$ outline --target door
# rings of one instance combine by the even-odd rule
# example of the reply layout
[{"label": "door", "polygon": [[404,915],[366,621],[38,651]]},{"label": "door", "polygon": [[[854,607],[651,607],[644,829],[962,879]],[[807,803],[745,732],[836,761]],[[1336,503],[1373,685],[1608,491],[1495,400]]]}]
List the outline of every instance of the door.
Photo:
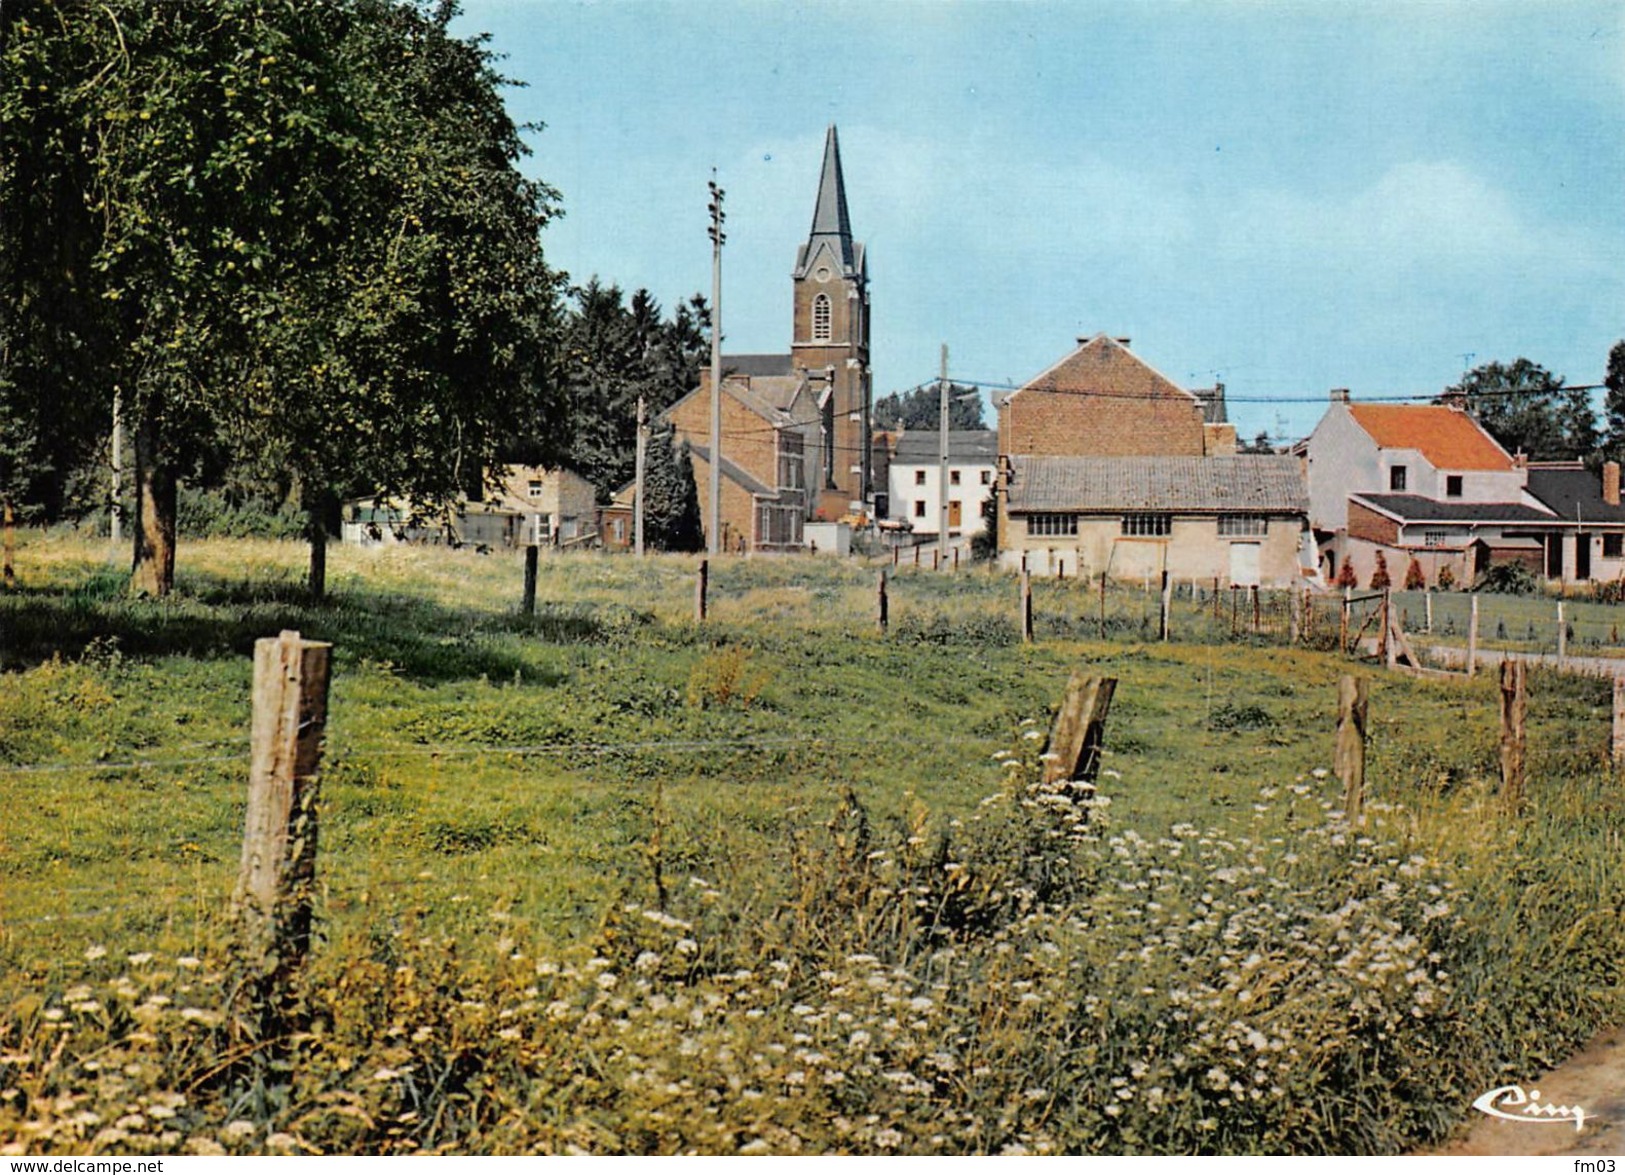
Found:
[{"label": "door", "polygon": [[1592,537],[1587,534],[1580,534],[1576,537],[1575,580],[1585,581],[1591,579],[1591,555]]},{"label": "door", "polygon": [[1546,578],[1551,579],[1563,579],[1563,537],[1560,533],[1547,536],[1546,567]]},{"label": "door", "polygon": [[1251,587],[1260,585],[1260,544],[1236,542],[1230,545],[1230,578],[1232,586]]},{"label": "door", "polygon": [[959,529],[962,524],[962,504],[960,500],[950,500],[948,510],[948,522],[950,530]]}]

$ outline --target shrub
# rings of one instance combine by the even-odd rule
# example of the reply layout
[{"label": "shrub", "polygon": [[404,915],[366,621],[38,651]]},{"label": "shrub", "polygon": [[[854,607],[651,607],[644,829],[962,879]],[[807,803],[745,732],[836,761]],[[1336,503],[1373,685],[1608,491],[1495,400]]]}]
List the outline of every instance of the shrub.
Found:
[{"label": "shrub", "polygon": [[1357,579],[1351,560],[1345,559],[1334,581],[1335,586],[1342,588],[1353,588],[1357,586]]},{"label": "shrub", "polygon": [[1391,578],[1388,570],[1385,556],[1382,551],[1377,551],[1375,565],[1369,584],[1369,589],[1378,590],[1385,589],[1391,586]]},{"label": "shrub", "polygon": [[1409,561],[1406,572],[1404,586],[1407,591],[1413,591],[1420,590],[1426,587],[1426,579],[1418,559],[1413,555]]},{"label": "shrub", "polygon": [[1533,594],[1539,587],[1534,575],[1524,564],[1516,562],[1493,563],[1479,579],[1475,590],[1495,593],[1521,595]]},{"label": "shrub", "polygon": [[752,651],[742,645],[728,645],[704,655],[691,672],[686,697],[689,706],[702,709],[735,706],[741,709],[750,709],[770,677],[765,671],[752,668]]},{"label": "shrub", "polygon": [[1437,586],[1439,590],[1450,590],[1455,586],[1456,580],[1455,573],[1451,564],[1447,563],[1440,567],[1437,577]]}]

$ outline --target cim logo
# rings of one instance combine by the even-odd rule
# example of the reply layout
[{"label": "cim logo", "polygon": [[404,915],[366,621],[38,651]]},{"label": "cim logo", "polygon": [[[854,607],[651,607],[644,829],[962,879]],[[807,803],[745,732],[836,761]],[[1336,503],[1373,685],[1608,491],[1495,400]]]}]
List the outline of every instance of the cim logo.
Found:
[{"label": "cim logo", "polygon": [[1530,1123],[1573,1122],[1577,1132],[1581,1130],[1587,1115],[1582,1107],[1541,1103],[1539,1090],[1525,1092],[1521,1086],[1511,1085],[1496,1088],[1479,1097],[1473,1104],[1474,1108],[1488,1115],[1511,1121]]}]

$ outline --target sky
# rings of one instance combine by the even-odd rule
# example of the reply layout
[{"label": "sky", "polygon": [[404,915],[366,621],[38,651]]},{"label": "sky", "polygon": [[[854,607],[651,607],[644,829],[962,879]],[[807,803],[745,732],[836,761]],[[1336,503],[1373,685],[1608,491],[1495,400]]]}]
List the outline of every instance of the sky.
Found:
[{"label": "sky", "polygon": [[712,285],[707,206],[712,171],[727,195],[721,319],[727,352],[788,351],[793,257],[810,228],[826,126],[837,124],[853,234],[869,248],[875,395],[934,380],[943,344],[956,382],[1020,385],[1099,331],[1131,339],[1136,354],[1183,387],[1224,385],[1240,435],[1292,440],[1311,430],[1334,386],[1359,398],[1433,395],[1478,363],[1527,357],[1578,385],[1601,382],[1610,345],[1625,336],[1625,5],[1554,0],[1374,0],[1356,5],[1252,0],[716,2],[466,0],[455,32],[490,34],[516,121],[538,122],[523,169],[558,189],[563,214],[543,232],[549,260],[572,276],[650,290],[666,308]]}]

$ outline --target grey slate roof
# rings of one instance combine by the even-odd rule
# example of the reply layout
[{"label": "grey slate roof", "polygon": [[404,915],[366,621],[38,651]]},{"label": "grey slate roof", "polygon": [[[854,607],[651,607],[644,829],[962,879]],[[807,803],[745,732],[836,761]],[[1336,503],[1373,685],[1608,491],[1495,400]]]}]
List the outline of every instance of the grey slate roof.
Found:
[{"label": "grey slate roof", "polygon": [[1350,495],[1351,500],[1365,503],[1406,523],[1438,523],[1550,524],[1562,522],[1550,513],[1522,503],[1510,502],[1472,502],[1452,500],[1438,500],[1407,494],[1359,493]]},{"label": "grey slate roof", "polygon": [[1531,464],[1528,470],[1528,490],[1564,521],[1625,523],[1625,505],[1609,505],[1602,499],[1600,476],[1582,467],[1564,468]]},{"label": "grey slate roof", "polygon": [[1152,511],[1207,513],[1253,512],[1302,515],[1308,511],[1307,493],[1299,462],[1293,457],[1273,455],[1235,455],[1204,457],[1012,457],[1008,507],[1012,512],[1059,511],[1091,512]]},{"label": "grey slate roof", "polygon": [[790,354],[772,354],[753,353],[749,354],[725,354],[720,358],[725,378],[730,372],[751,377],[787,376],[792,374],[794,369],[793,359]]},{"label": "grey slate roof", "polygon": [[[995,465],[997,457],[997,430],[950,430],[948,436],[950,462]],[[911,429],[899,434],[892,464],[923,465],[935,464],[940,461],[940,433],[930,430]]]}]

